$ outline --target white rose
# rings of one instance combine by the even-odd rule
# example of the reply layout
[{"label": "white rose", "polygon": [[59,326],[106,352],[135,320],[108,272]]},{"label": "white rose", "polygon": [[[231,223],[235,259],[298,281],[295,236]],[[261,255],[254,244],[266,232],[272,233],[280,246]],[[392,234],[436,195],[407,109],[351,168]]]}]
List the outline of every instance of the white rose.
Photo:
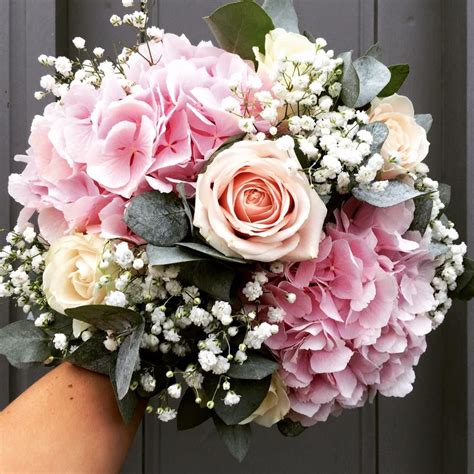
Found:
[{"label": "white rose", "polygon": [[253,422],[265,427],[270,427],[282,420],[286,416],[290,409],[290,402],[286,392],[286,388],[283,382],[277,373],[272,376],[272,380],[268,394],[259,407],[254,413],[240,423],[241,425]]},{"label": "white rose", "polygon": [[[66,309],[87,305],[103,303],[106,292],[105,288],[97,289],[96,284],[100,277],[99,264],[105,243],[103,239],[90,235],[78,234],[59,238],[51,246],[45,258],[45,270],[43,276],[43,289],[49,305],[53,309],[58,312],[64,314]],[[74,321],[74,332],[76,336],[88,327],[86,323]]]},{"label": "white rose", "polygon": [[416,123],[413,103],[406,97],[395,94],[389,97],[382,99],[377,98],[372,101],[370,110],[368,112],[370,122],[382,122],[389,128],[389,134],[381,150],[381,154],[385,162],[383,169],[379,175],[379,179],[383,180],[392,179],[415,170],[417,166],[424,160],[428,153],[430,147],[425,129]]},{"label": "white rose", "polygon": [[258,73],[262,72],[267,74],[271,77],[275,77],[278,71],[281,59],[288,58],[289,60],[296,59],[301,59],[307,56],[310,58],[315,56],[317,46],[302,35],[295,33],[288,32],[280,27],[267,33],[265,40],[265,54],[260,53],[258,48],[254,48],[256,59],[258,63]]}]

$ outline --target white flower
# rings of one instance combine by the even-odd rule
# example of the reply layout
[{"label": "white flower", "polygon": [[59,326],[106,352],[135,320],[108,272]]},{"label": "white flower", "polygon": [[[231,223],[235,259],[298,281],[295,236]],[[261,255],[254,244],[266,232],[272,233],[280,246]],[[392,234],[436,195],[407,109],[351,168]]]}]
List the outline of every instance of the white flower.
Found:
[{"label": "white flower", "polygon": [[55,78],[51,75],[44,75],[43,77],[42,75],[40,82],[40,86],[47,91],[50,92],[52,91],[56,84],[56,82]]},{"label": "white flower", "polygon": [[161,41],[164,35],[164,30],[154,26],[151,27],[147,28],[146,32],[148,37],[154,40],[155,41]]},{"label": "white flower", "polygon": [[235,355],[234,358],[235,361],[241,364],[246,361],[248,357],[246,353],[244,351],[238,350]]},{"label": "white flower", "polygon": [[257,271],[254,275],[254,280],[260,284],[263,285],[267,283],[268,282],[268,278],[266,274],[266,272],[262,271],[258,272]]},{"label": "white flower", "polygon": [[118,349],[119,345],[118,341],[113,337],[109,336],[107,336],[103,343],[107,350],[111,351],[109,352],[114,352]]},{"label": "white flower", "polygon": [[254,116],[249,118],[243,118],[239,119],[238,125],[240,130],[243,132],[247,133],[251,133],[255,131],[255,125],[254,127],[255,120]]},{"label": "white flower", "polygon": [[205,310],[196,306],[194,307],[193,307],[190,313],[189,318],[194,325],[204,327],[208,326],[212,321],[213,319],[212,315]]},{"label": "white flower", "polygon": [[168,422],[173,420],[176,418],[177,414],[176,410],[171,408],[164,408],[166,409],[159,408],[157,412],[159,420],[163,422]]},{"label": "white flower", "polygon": [[250,348],[259,350],[264,342],[270,337],[278,332],[279,329],[277,325],[270,324],[265,321],[247,333],[243,343]]},{"label": "white flower", "polygon": [[44,92],[40,91],[36,91],[34,94],[34,98],[39,101],[40,100],[41,100],[47,95]]},{"label": "white flower", "polygon": [[263,295],[263,291],[262,287],[259,282],[253,281],[251,281],[247,283],[242,291],[243,293],[247,298],[251,302],[256,300],[261,296]]},{"label": "white flower", "polygon": [[224,110],[230,113],[239,114],[240,112],[240,106],[241,108],[240,102],[236,99],[234,97],[228,96],[222,100],[221,105]]},{"label": "white flower", "polygon": [[37,235],[33,228],[34,227],[29,226],[27,227],[26,227],[22,234],[23,239],[28,243],[30,243],[31,244],[35,239]]},{"label": "white flower", "polygon": [[35,319],[34,323],[36,327],[45,327],[49,325],[53,320],[54,319],[52,314],[50,313],[42,313]]},{"label": "white flower", "polygon": [[201,350],[198,355],[198,359],[199,363],[204,371],[208,372],[212,370],[217,363],[217,358],[215,354],[211,351],[207,350]]},{"label": "white flower", "polygon": [[216,362],[212,368],[212,372],[217,375],[221,375],[225,373],[229,370],[230,366],[230,364],[226,357],[220,356],[218,356]]},{"label": "white flower", "polygon": [[80,50],[85,48],[86,40],[81,37],[75,37],[72,41],[75,47]]},{"label": "white flower", "polygon": [[61,56],[56,58],[55,63],[55,67],[56,71],[66,77],[69,76],[72,70],[72,63],[67,57]]},{"label": "white flower", "polygon": [[130,268],[134,260],[133,252],[129,248],[128,242],[121,242],[120,244],[116,245],[115,254],[114,253],[116,263],[123,268]]},{"label": "white flower", "polygon": [[118,15],[114,14],[115,15],[112,15],[110,19],[110,23],[115,27],[122,25],[122,20]]},{"label": "white flower", "polygon": [[241,396],[232,391],[228,391],[223,401],[226,406],[232,406],[236,405],[240,402]]},{"label": "white flower", "polygon": [[66,350],[68,346],[68,342],[67,337],[65,334],[61,333],[56,333],[54,336],[53,340],[53,344],[56,349],[61,351],[65,351]]},{"label": "white flower", "polygon": [[260,114],[263,120],[267,121],[271,123],[274,123],[278,121],[278,111],[276,108],[270,107],[265,107]]},{"label": "white flower", "polygon": [[230,316],[230,321],[232,321],[231,315],[232,313],[232,309],[231,305],[227,302],[223,301],[216,301],[213,306],[211,310],[212,315],[222,322],[223,320],[228,321]]},{"label": "white flower", "polygon": [[292,293],[287,293],[286,296],[287,301],[291,304],[293,304],[296,300],[296,294]]},{"label": "white flower", "polygon": [[168,393],[171,398],[178,399],[181,397],[182,391],[181,385],[178,383],[171,385],[167,390]]},{"label": "white flower", "polygon": [[200,389],[202,388],[202,384],[204,380],[204,376],[199,372],[192,368],[187,368],[184,374],[184,378],[186,382],[191,388]]},{"label": "white flower", "polygon": [[237,327],[234,326],[227,328],[227,332],[230,337],[235,337],[238,333],[239,331]]},{"label": "white flower", "polygon": [[279,323],[283,320],[285,315],[285,311],[283,309],[275,307],[270,307],[268,310],[268,321],[273,324],[275,324]]},{"label": "white flower", "polygon": [[105,51],[104,49],[100,47],[97,47],[93,49],[93,54],[98,58],[102,58]]},{"label": "white flower", "polygon": [[110,306],[125,307],[128,303],[126,295],[122,292],[118,291],[112,291],[106,296],[105,300],[105,304]]},{"label": "white flower", "polygon": [[132,14],[131,18],[131,22],[134,27],[137,28],[141,29],[145,27],[147,18],[145,13],[140,11],[136,11]]},{"label": "white flower", "polygon": [[283,272],[284,270],[284,265],[282,262],[276,261],[277,262],[273,262],[270,266],[270,270],[272,273],[279,274]]},{"label": "white flower", "polygon": [[172,329],[168,330],[165,330],[163,333],[164,339],[170,342],[176,343],[180,341],[181,340],[181,336],[177,333],[176,329]]},{"label": "white flower", "polygon": [[156,380],[152,375],[148,373],[145,373],[140,376],[140,383],[143,389],[147,392],[152,392],[155,390],[156,386]]},{"label": "white flower", "polygon": [[125,8],[128,8],[133,7],[134,3],[134,0],[122,0],[122,3]]},{"label": "white flower", "polygon": [[151,319],[153,323],[158,324],[162,324],[166,319],[166,315],[161,309],[157,308],[155,309],[154,309],[151,315]]}]

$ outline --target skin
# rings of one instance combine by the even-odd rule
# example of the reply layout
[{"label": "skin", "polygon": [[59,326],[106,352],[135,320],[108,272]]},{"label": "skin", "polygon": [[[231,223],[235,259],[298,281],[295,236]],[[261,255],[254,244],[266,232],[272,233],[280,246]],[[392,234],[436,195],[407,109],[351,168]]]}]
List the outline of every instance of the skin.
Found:
[{"label": "skin", "polygon": [[107,377],[67,364],[62,364],[42,378],[21,395],[0,414],[0,474],[13,473],[79,473],[96,474],[118,473],[123,463],[141,421],[146,403],[142,402],[130,424],[126,425],[123,421],[118,410],[110,381]]}]

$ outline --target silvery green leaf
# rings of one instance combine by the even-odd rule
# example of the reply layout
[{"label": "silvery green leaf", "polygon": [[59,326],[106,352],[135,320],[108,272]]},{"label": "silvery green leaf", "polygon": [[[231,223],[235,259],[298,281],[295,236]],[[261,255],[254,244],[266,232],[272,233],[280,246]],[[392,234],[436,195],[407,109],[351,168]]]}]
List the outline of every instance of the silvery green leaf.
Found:
[{"label": "silvery green leaf", "polygon": [[43,331],[35,326],[33,321],[26,320],[22,320],[10,324],[0,330],[0,354],[5,355],[10,364],[16,367],[21,368],[27,364],[44,362],[50,355],[49,339]]},{"label": "silvery green leaf", "polygon": [[372,155],[376,153],[379,153],[388,136],[389,132],[388,127],[384,123],[380,122],[374,122],[365,125],[361,127],[361,130],[366,130],[370,132],[373,137],[373,141],[370,148],[370,154]]},{"label": "silvery green leaf", "polygon": [[151,245],[147,245],[147,256],[151,265],[169,265],[182,263],[201,260],[205,259],[206,257],[186,250],[185,248],[177,247],[160,247]]},{"label": "silvery green leaf", "polygon": [[445,208],[445,209],[449,206],[451,199],[451,186],[447,184],[443,183],[439,183],[438,189],[440,201],[444,204]]},{"label": "silvery green leaf", "polygon": [[125,424],[129,424],[132,420],[138,405],[139,400],[137,395],[134,391],[129,390],[124,398],[119,399],[118,394],[114,368],[112,368],[109,375],[114,392],[119,411]]},{"label": "silvery green leaf", "polygon": [[271,18],[276,29],[277,28],[282,28],[289,32],[299,33],[298,18],[293,4],[293,0],[265,0],[263,4],[263,8]]},{"label": "silvery green leaf", "polygon": [[260,380],[274,373],[279,368],[279,364],[273,360],[266,357],[258,353],[249,352],[247,360],[243,364],[236,363],[232,363],[227,375],[233,378],[251,380]]},{"label": "silvery green leaf", "polygon": [[385,87],[378,95],[380,97],[387,97],[392,95],[399,91],[409,74],[410,69],[408,64],[401,64],[389,66],[391,77],[390,81]]},{"label": "silvery green leaf", "polygon": [[143,320],[142,323],[133,330],[133,332],[126,337],[120,346],[118,353],[115,371],[115,378],[117,386],[117,395],[119,400],[122,400],[127,394],[136,364],[139,357],[139,352],[141,340],[144,332],[145,324]]},{"label": "silvery green leaf", "polygon": [[214,416],[214,421],[217,432],[224,443],[227,447],[231,455],[240,462],[242,462],[246,455],[249,449],[251,440],[251,429],[249,425],[250,424],[229,426],[224,423],[218,418]]},{"label": "silvery green leaf", "polygon": [[125,308],[106,305],[88,305],[75,308],[70,308],[65,311],[68,316],[90,324],[104,331],[110,330],[119,333],[139,325],[143,320],[141,315],[129,309]]},{"label": "silvery green leaf", "polygon": [[382,192],[378,192],[369,188],[360,186],[353,189],[352,193],[358,200],[366,202],[376,207],[382,207],[380,208],[390,207],[415,198],[428,194],[430,192],[422,192],[415,189],[411,186],[401,181],[390,181],[387,187]]},{"label": "silvery green leaf", "polygon": [[114,366],[115,358],[116,360],[115,354],[107,350],[104,345],[104,333],[96,333],[87,341],[79,345],[79,347],[67,357],[67,361],[75,365],[100,374],[109,375],[111,370]]},{"label": "silvery green leaf", "polygon": [[331,199],[331,195],[327,194],[321,195],[323,194],[318,194],[319,197],[324,204],[327,205]]},{"label": "silvery green leaf", "polygon": [[458,277],[456,282],[457,286],[455,290],[450,293],[450,296],[454,298],[466,301],[471,300],[474,296],[474,261],[473,261],[466,257],[463,262],[464,268],[464,273]]},{"label": "silvery green leaf", "polygon": [[295,422],[287,418],[286,418],[278,422],[277,426],[279,430],[284,436],[289,437],[294,437],[298,436],[304,432],[306,428],[302,426],[300,422]]},{"label": "silvery green leaf", "polygon": [[390,71],[387,67],[372,56],[364,56],[357,59],[352,63],[359,79],[359,92],[358,97],[354,105],[355,108],[359,108],[364,106],[373,100],[383,89],[389,82],[391,77]]},{"label": "silvery green leaf", "polygon": [[415,207],[414,218],[410,227],[410,229],[415,231],[419,231],[423,236],[431,220],[431,216],[433,207],[433,201],[430,196],[421,196],[415,199]]},{"label": "silvery green leaf", "polygon": [[158,191],[154,191],[141,194],[133,198],[125,214],[125,221],[130,229],[137,235],[143,238],[146,242],[160,246],[171,246],[184,239],[188,233],[189,227],[185,209],[179,197],[172,193],[162,193]]},{"label": "silvery green leaf", "polygon": [[367,51],[364,56],[369,56],[373,57],[379,61],[381,61],[383,55],[383,51],[382,48],[379,43],[376,43],[370,47]]},{"label": "silvery green leaf", "polygon": [[359,96],[360,88],[360,84],[359,77],[353,64],[352,59],[352,52],[344,52],[338,56],[343,59],[344,68],[343,68],[341,98],[345,105],[349,107],[353,107],[356,103]]},{"label": "silvery green leaf", "polygon": [[415,117],[416,123],[425,129],[426,133],[429,133],[433,123],[433,119],[431,114],[416,114]]},{"label": "silvery green leaf", "polygon": [[196,403],[195,400],[196,396],[193,389],[188,388],[181,400],[179,405],[177,417],[177,429],[180,431],[191,429],[205,422],[212,416],[212,411]]},{"label": "silvery green leaf", "polygon": [[185,191],[185,187],[184,183],[179,183],[176,187],[176,189],[184,207],[184,210],[188,219],[191,231],[192,234],[193,232],[193,213],[190,205],[188,200],[187,200]]},{"label": "silvery green leaf", "polygon": [[429,250],[433,257],[436,258],[447,253],[449,249],[449,248],[446,244],[439,242],[431,242],[429,245]]},{"label": "silvery green leaf", "polygon": [[212,258],[215,259],[233,263],[244,264],[248,264],[250,261],[236,257],[229,257],[216,250],[213,248],[203,244],[195,242],[181,242],[176,245],[181,248],[187,249]]}]

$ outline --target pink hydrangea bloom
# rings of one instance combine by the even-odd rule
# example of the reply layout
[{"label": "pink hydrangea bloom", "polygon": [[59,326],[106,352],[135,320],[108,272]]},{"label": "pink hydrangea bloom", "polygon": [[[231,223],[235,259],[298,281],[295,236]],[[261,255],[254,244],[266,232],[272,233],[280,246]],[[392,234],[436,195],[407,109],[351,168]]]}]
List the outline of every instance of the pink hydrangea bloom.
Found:
[{"label": "pink hydrangea bloom", "polygon": [[[24,207],[19,222],[25,223],[37,211],[40,230],[45,239],[52,241],[64,234],[75,232],[99,233],[104,236],[140,240],[129,232],[123,221],[123,213],[131,197],[152,189],[171,192],[177,183],[184,182],[188,193],[193,194],[195,180],[210,152],[227,138],[238,133],[238,117],[225,111],[222,106],[223,99],[231,96],[231,81],[238,77],[244,81],[256,74],[251,64],[234,55],[205,43],[194,46],[184,37],[167,34],[161,43],[152,44],[152,54],[157,63],[151,67],[139,54],[133,54],[126,69],[127,80],[107,75],[98,89],[86,84],[74,84],[60,102],[48,105],[43,115],[37,116],[33,122],[27,154],[16,159],[27,164],[22,174],[12,174],[8,192]],[[136,86],[130,87],[130,81],[134,81]]]},{"label": "pink hydrangea bloom", "polygon": [[[326,235],[320,245],[320,253],[316,259],[286,266],[282,275],[272,275],[266,287],[266,306],[284,309],[285,315],[278,334],[269,339],[268,344],[282,364],[281,375],[288,387],[291,404],[291,417],[306,426],[325,420],[332,413],[338,413],[341,409],[361,406],[378,392],[387,396],[404,396],[411,391],[414,378],[413,368],[426,348],[425,336],[432,328],[431,321],[426,314],[435,305],[431,284],[436,264],[419,233],[407,231],[413,219],[413,203],[409,202],[386,209],[378,209],[351,198],[335,215],[335,223],[326,225]],[[286,297],[288,293],[296,294],[296,302],[290,303]]]}]

